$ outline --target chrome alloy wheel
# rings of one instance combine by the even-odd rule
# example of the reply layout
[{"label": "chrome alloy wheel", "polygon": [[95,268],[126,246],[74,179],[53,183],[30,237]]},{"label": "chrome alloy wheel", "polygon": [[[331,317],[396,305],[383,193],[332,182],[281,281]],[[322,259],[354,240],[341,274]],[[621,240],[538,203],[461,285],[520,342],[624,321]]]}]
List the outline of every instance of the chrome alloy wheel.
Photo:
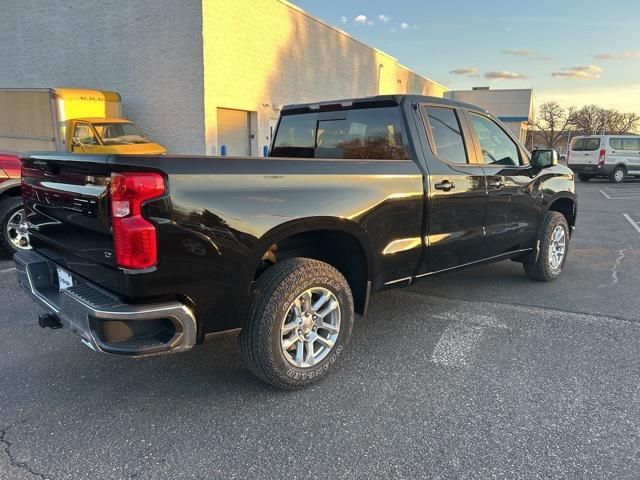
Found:
[{"label": "chrome alloy wheel", "polygon": [[548,257],[550,267],[554,270],[560,269],[566,252],[566,233],[564,228],[559,224],[553,231],[551,235],[551,240],[549,248]]},{"label": "chrome alloy wheel", "polygon": [[339,303],[335,295],[329,290],[319,287],[314,287],[304,292],[294,300],[287,310],[281,325],[281,346],[284,356],[289,363],[300,368],[312,367],[320,362],[331,352],[339,336],[341,316]]},{"label": "chrome alloy wheel", "polygon": [[625,172],[621,169],[617,169],[614,173],[614,180],[618,183],[622,182],[624,180],[625,176]]},{"label": "chrome alloy wheel", "polygon": [[6,230],[8,238],[15,249],[26,250],[30,248],[28,230],[28,226],[26,220],[26,215],[24,210],[20,209],[11,216],[6,226]]}]

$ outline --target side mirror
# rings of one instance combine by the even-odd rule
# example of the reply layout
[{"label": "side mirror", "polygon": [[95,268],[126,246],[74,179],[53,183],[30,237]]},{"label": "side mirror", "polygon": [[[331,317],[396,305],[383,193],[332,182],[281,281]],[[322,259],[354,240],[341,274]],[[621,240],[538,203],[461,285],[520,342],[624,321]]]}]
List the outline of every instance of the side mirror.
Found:
[{"label": "side mirror", "polygon": [[533,150],[532,157],[531,161],[532,165],[540,169],[552,167],[558,165],[558,152],[555,150],[550,149],[538,150]]},{"label": "side mirror", "polygon": [[81,141],[80,141],[79,137],[74,137],[73,136],[72,141],[73,146],[77,147],[81,147],[82,145]]}]

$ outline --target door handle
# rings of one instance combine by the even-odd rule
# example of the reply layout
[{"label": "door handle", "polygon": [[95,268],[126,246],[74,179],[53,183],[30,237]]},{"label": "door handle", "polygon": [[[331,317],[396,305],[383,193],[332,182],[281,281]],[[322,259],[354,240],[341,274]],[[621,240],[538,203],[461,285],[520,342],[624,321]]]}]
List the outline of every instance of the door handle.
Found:
[{"label": "door handle", "polygon": [[455,184],[454,183],[449,181],[450,180],[446,180],[441,183],[436,183],[434,186],[435,189],[445,191],[445,192],[449,191],[454,188],[455,188]]},{"label": "door handle", "polygon": [[489,181],[489,186],[493,188],[499,189],[504,187],[504,183],[501,181]]}]

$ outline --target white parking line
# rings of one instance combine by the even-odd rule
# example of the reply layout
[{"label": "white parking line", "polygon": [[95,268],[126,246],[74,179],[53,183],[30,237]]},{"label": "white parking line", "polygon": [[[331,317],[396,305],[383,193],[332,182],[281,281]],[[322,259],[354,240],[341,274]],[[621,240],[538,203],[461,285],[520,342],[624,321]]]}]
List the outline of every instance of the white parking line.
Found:
[{"label": "white parking line", "polygon": [[0,274],[2,274],[14,271],[16,270],[15,266],[14,268],[4,269],[6,270],[0,270]]},{"label": "white parking line", "polygon": [[600,193],[606,198],[610,200],[631,199],[640,198],[640,190],[607,190],[609,191],[600,190]]},{"label": "white parking line", "polygon": [[631,217],[631,216],[626,213],[623,213],[623,215],[635,229],[640,235],[640,225],[634,221]]}]

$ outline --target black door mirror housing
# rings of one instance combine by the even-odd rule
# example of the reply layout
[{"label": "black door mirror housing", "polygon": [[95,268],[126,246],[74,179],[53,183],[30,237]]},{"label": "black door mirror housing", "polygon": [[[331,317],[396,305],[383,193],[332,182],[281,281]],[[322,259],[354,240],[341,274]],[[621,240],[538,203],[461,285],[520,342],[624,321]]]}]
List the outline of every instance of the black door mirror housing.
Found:
[{"label": "black door mirror housing", "polygon": [[552,167],[558,165],[558,161],[559,157],[557,151],[552,149],[537,149],[532,152],[532,156],[531,161],[532,165],[540,169]]}]

